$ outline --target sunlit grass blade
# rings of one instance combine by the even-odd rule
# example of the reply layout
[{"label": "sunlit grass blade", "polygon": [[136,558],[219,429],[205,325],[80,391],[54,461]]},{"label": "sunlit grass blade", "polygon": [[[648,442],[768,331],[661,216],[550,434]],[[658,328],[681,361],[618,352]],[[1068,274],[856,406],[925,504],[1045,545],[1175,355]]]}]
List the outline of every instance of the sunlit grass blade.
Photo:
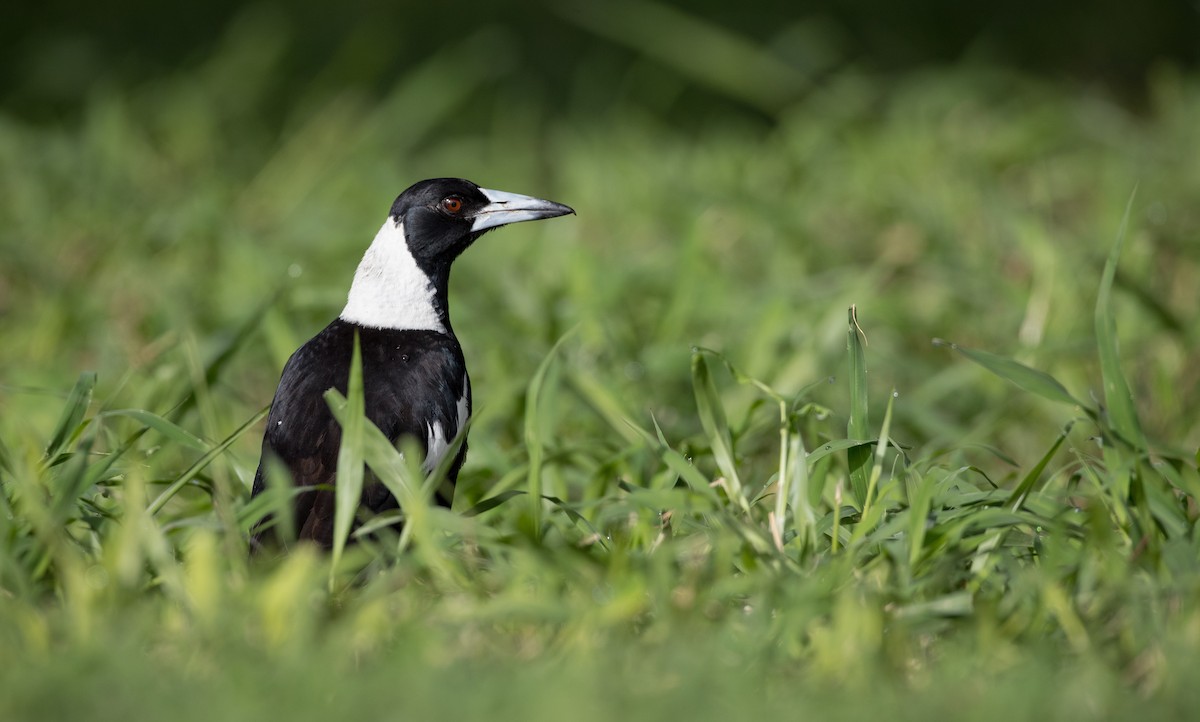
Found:
[{"label": "sunlit grass blade", "polygon": [[1137,413],[1132,394],[1120,363],[1119,347],[1112,298],[1112,289],[1136,193],[1136,188],[1128,200],[1116,239],[1110,251],[1104,268],[1095,308],[1095,329],[1108,417],[1115,431],[1127,442],[1139,449],[1146,449],[1146,440]]},{"label": "sunlit grass blade", "polygon": [[[850,388],[850,405],[847,435],[850,439],[867,439],[870,433],[869,428],[865,354],[864,349],[865,337],[857,319],[856,307],[852,305],[848,313],[847,343],[848,353],[848,373]],[[854,445],[847,448],[847,458],[852,494],[857,505],[862,508],[866,500],[869,481],[868,465],[871,458],[870,447]]]},{"label": "sunlit grass blade", "polygon": [[333,579],[333,571],[341,557],[354,519],[361,502],[364,476],[364,439],[365,409],[360,342],[356,332],[348,379],[345,412],[341,419],[342,435],[336,470],[334,532],[332,556],[331,583]]},{"label": "sunlit grass blade", "polygon": [[[815,530],[816,514],[810,499],[809,459],[799,429],[792,429],[790,433],[787,461],[790,467],[789,489],[785,495],[782,485],[780,491],[780,497],[786,499],[791,508],[793,528],[804,544],[802,548],[810,549],[815,546],[816,540]],[[777,516],[782,519],[782,515],[777,507]]]},{"label": "sunlit grass blade", "polygon": [[[365,464],[396,499],[405,518],[416,518],[428,503],[421,480],[419,447],[410,439],[401,439],[402,450],[388,439],[378,427],[364,418],[361,430],[359,448],[359,466]],[[324,396],[335,419],[344,427],[351,423],[352,409],[350,399],[341,395],[336,389],[329,389]],[[362,479],[360,477],[360,490],[354,501],[354,512],[360,504]],[[412,530],[406,529],[408,533],[403,539],[406,546]],[[406,451],[411,451],[414,458],[408,458]]]},{"label": "sunlit grass blade", "polygon": [[70,444],[77,433],[90,404],[97,379],[96,372],[83,372],[80,376],[68,396],[59,419],[54,428],[44,453],[45,460],[49,463],[55,463],[61,453]]}]

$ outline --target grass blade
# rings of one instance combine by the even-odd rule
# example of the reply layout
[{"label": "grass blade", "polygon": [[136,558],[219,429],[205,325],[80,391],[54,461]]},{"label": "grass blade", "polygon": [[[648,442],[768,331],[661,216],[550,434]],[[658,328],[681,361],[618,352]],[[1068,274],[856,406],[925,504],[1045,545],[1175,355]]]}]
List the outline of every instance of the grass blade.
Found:
[{"label": "grass blade", "polygon": [[343,552],[353,519],[360,504],[364,475],[364,427],[365,405],[363,389],[361,350],[358,336],[356,332],[347,389],[345,414],[341,417],[342,435],[336,472],[333,561],[330,580]]},{"label": "grass blade", "polygon": [[742,493],[742,486],[736,469],[732,447],[732,437],[721,400],[714,383],[703,351],[696,349],[692,355],[692,366],[693,388],[699,417],[718,467],[728,483],[731,497],[744,509],[748,509],[748,505]]},{"label": "grass blade", "polygon": [[1119,349],[1112,300],[1112,288],[1123,245],[1136,192],[1136,187],[1128,201],[1116,239],[1106,261],[1098,294],[1095,312],[1095,329],[1109,420],[1116,433],[1129,443],[1140,449],[1146,449],[1146,441],[1137,414],[1131,391],[1120,365]]},{"label": "grass blade", "polygon": [[244,423],[230,435],[214,446],[183,473],[174,480],[149,506],[147,512],[151,516],[157,513],[172,497],[247,431],[264,418],[270,411],[269,405],[260,410]]},{"label": "grass blade", "polygon": [[542,494],[543,432],[542,421],[546,412],[543,406],[543,394],[547,375],[564,341],[573,333],[573,329],[560,337],[538,367],[527,388],[525,408],[524,438],[529,458],[529,465],[527,481],[533,534],[535,539],[540,538],[541,530]]},{"label": "grass blade", "polygon": [[934,346],[948,346],[970,360],[982,366],[997,376],[1013,383],[1024,390],[1035,394],[1052,401],[1081,407],[1090,414],[1091,412],[1082,402],[1072,396],[1064,386],[1050,375],[1014,360],[984,351],[972,349],[938,339],[933,339]]},{"label": "grass blade", "polygon": [[123,409],[103,412],[98,416],[105,417],[123,416],[134,419],[148,428],[159,432],[168,440],[195,451],[206,452],[211,448],[211,444],[194,435],[188,431],[168,420],[151,412],[140,409]]},{"label": "grass blade", "polygon": [[[850,439],[866,439],[869,434],[868,407],[864,345],[865,337],[857,321],[856,306],[852,305],[848,313],[848,332],[847,336],[849,365],[850,395],[850,408],[847,435]],[[854,445],[847,449],[847,455],[852,495],[860,508],[865,504],[869,480],[869,465],[872,451],[869,446]]]},{"label": "grass blade", "polygon": [[96,372],[83,372],[79,377],[70,393],[44,453],[44,459],[52,464],[69,444],[77,431],[90,404],[97,379]]},{"label": "grass blade", "polygon": [[[362,424],[358,465],[369,467],[378,479],[396,499],[405,519],[417,519],[428,502],[426,496],[422,495],[421,473],[418,462],[409,460],[401,450],[374,424],[364,418]],[[324,396],[335,419],[345,428],[352,422],[350,400],[335,389],[329,389]],[[420,459],[419,449],[412,439],[400,439],[412,451],[414,459]],[[359,493],[353,501],[352,512],[357,511],[361,497],[362,477],[359,481]],[[406,526],[405,545],[409,540],[412,531]],[[350,513],[348,519],[353,520],[354,513]],[[338,489],[342,485],[339,476]]]},{"label": "grass blade", "polygon": [[1054,455],[1065,441],[1073,423],[1068,423],[1049,450],[1043,456],[1039,461],[1025,476],[1013,491],[1006,503],[1007,507],[1014,512],[1020,509],[1029,493],[1042,474]]}]

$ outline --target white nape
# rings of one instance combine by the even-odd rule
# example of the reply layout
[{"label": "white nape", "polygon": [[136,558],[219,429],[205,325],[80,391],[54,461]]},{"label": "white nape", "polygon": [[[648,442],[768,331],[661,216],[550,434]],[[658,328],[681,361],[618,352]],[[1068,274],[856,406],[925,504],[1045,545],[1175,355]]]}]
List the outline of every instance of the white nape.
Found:
[{"label": "white nape", "polygon": [[342,320],[366,327],[393,329],[446,331],[434,303],[435,290],[430,279],[418,266],[408,246],[402,223],[390,217],[385,222],[366,251],[356,271],[349,293],[347,303],[340,316]]}]

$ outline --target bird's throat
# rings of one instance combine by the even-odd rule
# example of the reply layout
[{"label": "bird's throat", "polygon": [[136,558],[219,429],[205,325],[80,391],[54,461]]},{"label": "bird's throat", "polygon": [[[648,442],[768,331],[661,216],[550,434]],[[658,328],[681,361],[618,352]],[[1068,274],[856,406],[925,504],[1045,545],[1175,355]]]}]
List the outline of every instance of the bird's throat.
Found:
[{"label": "bird's throat", "polygon": [[449,327],[448,312],[444,296],[447,279],[435,278],[420,266],[409,249],[402,224],[390,217],[382,226],[357,268],[341,318],[345,321],[367,327],[412,330],[429,330],[446,333]]}]

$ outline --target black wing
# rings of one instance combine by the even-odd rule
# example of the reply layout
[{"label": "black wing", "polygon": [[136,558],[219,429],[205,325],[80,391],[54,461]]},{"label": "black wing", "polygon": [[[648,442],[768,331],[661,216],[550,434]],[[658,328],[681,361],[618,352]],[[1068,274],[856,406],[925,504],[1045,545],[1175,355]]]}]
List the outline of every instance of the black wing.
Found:
[{"label": "black wing", "polygon": [[[438,442],[453,440],[470,409],[470,387],[460,347],[453,336],[430,331],[408,331],[359,328],[338,319],[294,353],[285,366],[268,419],[260,462],[251,496],[261,494],[267,487],[265,476],[269,457],[274,456],[287,468],[295,485],[313,489],[297,495],[292,508],[299,539],[310,539],[326,546],[332,546],[336,471],[341,432],[324,399],[325,390],[335,388],[345,394],[355,331],[359,333],[363,364],[365,415],[395,444],[404,436],[414,437],[428,454],[444,449]],[[362,504],[376,512],[398,506],[391,494],[368,474],[362,497]],[[465,457],[466,443],[461,445],[447,476],[452,485]],[[255,544],[273,535],[270,520],[264,520],[254,534]]]}]

